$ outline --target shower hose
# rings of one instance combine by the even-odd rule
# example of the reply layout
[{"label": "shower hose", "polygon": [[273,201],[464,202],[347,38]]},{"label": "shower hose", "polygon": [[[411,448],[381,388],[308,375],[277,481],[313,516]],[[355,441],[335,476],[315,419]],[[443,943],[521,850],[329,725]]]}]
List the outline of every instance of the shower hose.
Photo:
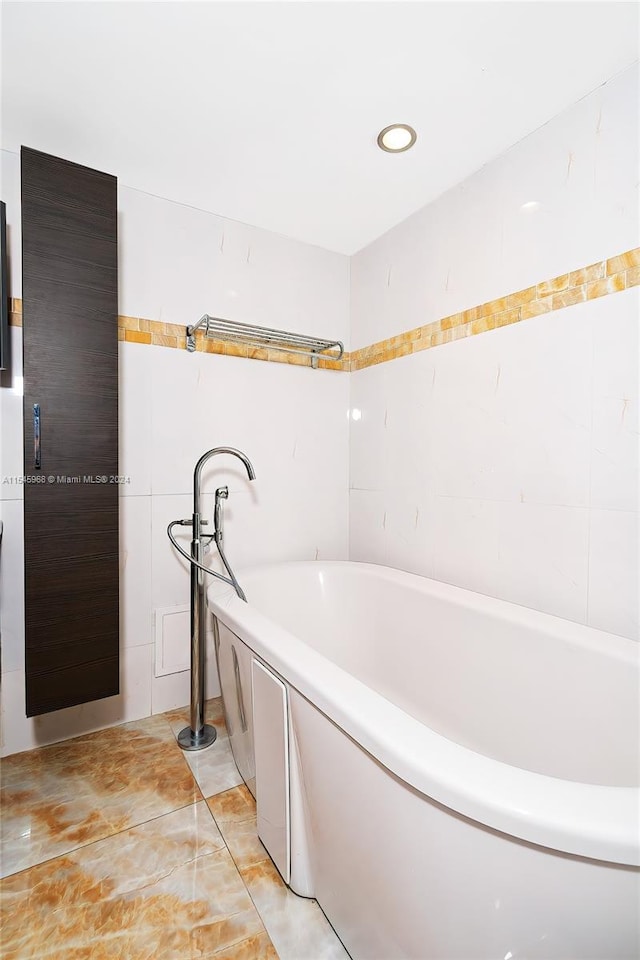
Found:
[{"label": "shower hose", "polygon": [[[221,580],[234,588],[237,594],[242,600],[246,602],[246,597],[235,576],[227,560],[220,543],[216,541],[216,545],[224,566],[230,577],[226,577],[196,560],[180,546],[173,534],[173,527],[177,525],[184,526],[183,522],[179,520],[174,520],[168,524],[167,531],[167,535],[175,549],[187,560],[194,566],[203,572],[211,576]],[[205,536],[210,540],[215,540],[215,534]]]}]

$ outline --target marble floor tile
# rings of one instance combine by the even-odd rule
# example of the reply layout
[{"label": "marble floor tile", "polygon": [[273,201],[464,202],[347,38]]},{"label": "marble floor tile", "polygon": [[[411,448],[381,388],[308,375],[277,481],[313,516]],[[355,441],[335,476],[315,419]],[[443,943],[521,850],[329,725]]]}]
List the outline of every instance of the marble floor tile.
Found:
[{"label": "marble floor tile", "polygon": [[298,897],[284,883],[257,836],[255,800],[243,785],[206,800],[209,807],[281,960],[348,960],[349,956],[344,947],[315,900]]},{"label": "marble floor tile", "polygon": [[[221,697],[210,699],[205,702],[205,722],[215,726],[219,734],[223,728],[226,732],[223,702]],[[189,726],[190,716],[190,706],[186,706],[168,711],[164,714],[176,736],[184,726]]]},{"label": "marble floor tile", "polygon": [[195,803],[2,880],[0,884],[0,901],[3,919],[3,960],[191,960],[209,958],[223,960],[277,960],[277,955],[218,830],[204,802]]},{"label": "marble floor tile", "polygon": [[256,811],[256,802],[245,785],[241,785],[224,793],[207,799],[207,803],[231,853],[235,862],[240,870],[267,859],[269,855],[259,839],[257,832]]},{"label": "marble floor tile", "polygon": [[[204,796],[211,796],[227,790],[242,783],[242,778],[238,771],[232,754],[224,720],[224,715],[221,697],[207,701],[205,711],[205,722],[214,726],[218,734],[216,741],[209,747],[201,751],[190,752],[185,750],[184,756]],[[164,714],[176,736],[184,727],[189,725],[189,707],[170,711]]]},{"label": "marble floor tile", "polygon": [[195,802],[202,797],[165,718],[158,716],[106,729],[88,735],[5,758],[2,763],[2,832],[1,863],[2,875],[6,876]]}]

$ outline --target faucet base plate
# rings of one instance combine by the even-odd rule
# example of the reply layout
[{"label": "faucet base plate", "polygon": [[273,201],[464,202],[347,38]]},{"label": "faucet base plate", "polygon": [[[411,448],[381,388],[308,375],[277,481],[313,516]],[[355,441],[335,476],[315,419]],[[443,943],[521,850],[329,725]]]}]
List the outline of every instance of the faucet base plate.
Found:
[{"label": "faucet base plate", "polygon": [[205,724],[199,734],[194,733],[189,726],[181,730],[177,738],[179,746],[186,751],[196,751],[204,749],[208,747],[214,743],[217,737],[217,732],[214,726]]}]

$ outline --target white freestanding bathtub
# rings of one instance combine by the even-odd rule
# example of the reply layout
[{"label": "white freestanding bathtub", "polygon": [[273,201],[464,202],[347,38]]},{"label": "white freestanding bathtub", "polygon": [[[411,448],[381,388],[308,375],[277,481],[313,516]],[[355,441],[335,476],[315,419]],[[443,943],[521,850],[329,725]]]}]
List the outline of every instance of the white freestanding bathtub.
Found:
[{"label": "white freestanding bathtub", "polygon": [[638,733],[639,705],[638,646],[634,642],[441,583],[375,565],[340,562],[298,563],[260,568],[240,576],[248,604],[217,582],[209,590],[209,605],[218,621],[218,658],[231,741],[240,771],[257,796],[259,834],[287,883],[300,895],[315,896],[355,960],[534,960],[615,960],[640,956]]}]

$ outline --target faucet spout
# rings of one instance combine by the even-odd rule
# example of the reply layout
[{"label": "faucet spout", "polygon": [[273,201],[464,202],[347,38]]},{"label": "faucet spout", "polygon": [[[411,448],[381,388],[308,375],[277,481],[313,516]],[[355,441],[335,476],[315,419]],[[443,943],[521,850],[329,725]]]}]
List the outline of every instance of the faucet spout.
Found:
[{"label": "faucet spout", "polygon": [[[256,480],[256,475],[252,463],[244,453],[236,448],[222,446],[213,448],[202,455],[196,465],[194,472],[194,509],[192,523],[193,532],[192,555],[200,560],[199,554],[201,541],[200,488],[200,482],[203,467],[211,457],[221,454],[229,454],[238,458],[244,465],[250,480]],[[214,540],[224,567],[236,592],[241,599],[247,600],[228,561],[222,545],[222,512],[220,500],[222,490],[226,491],[223,497],[228,497],[228,488],[219,488],[216,492]],[[199,585],[202,580],[202,571],[195,571],[192,564],[192,576],[196,573]]]},{"label": "faucet spout", "polygon": [[241,451],[235,448],[230,447],[220,446],[211,449],[202,455],[195,466],[194,475],[194,513],[200,513],[200,479],[203,468],[206,462],[213,456],[221,454],[228,454],[237,457],[244,465],[250,481],[256,480],[256,474],[253,465],[247,456]]}]

